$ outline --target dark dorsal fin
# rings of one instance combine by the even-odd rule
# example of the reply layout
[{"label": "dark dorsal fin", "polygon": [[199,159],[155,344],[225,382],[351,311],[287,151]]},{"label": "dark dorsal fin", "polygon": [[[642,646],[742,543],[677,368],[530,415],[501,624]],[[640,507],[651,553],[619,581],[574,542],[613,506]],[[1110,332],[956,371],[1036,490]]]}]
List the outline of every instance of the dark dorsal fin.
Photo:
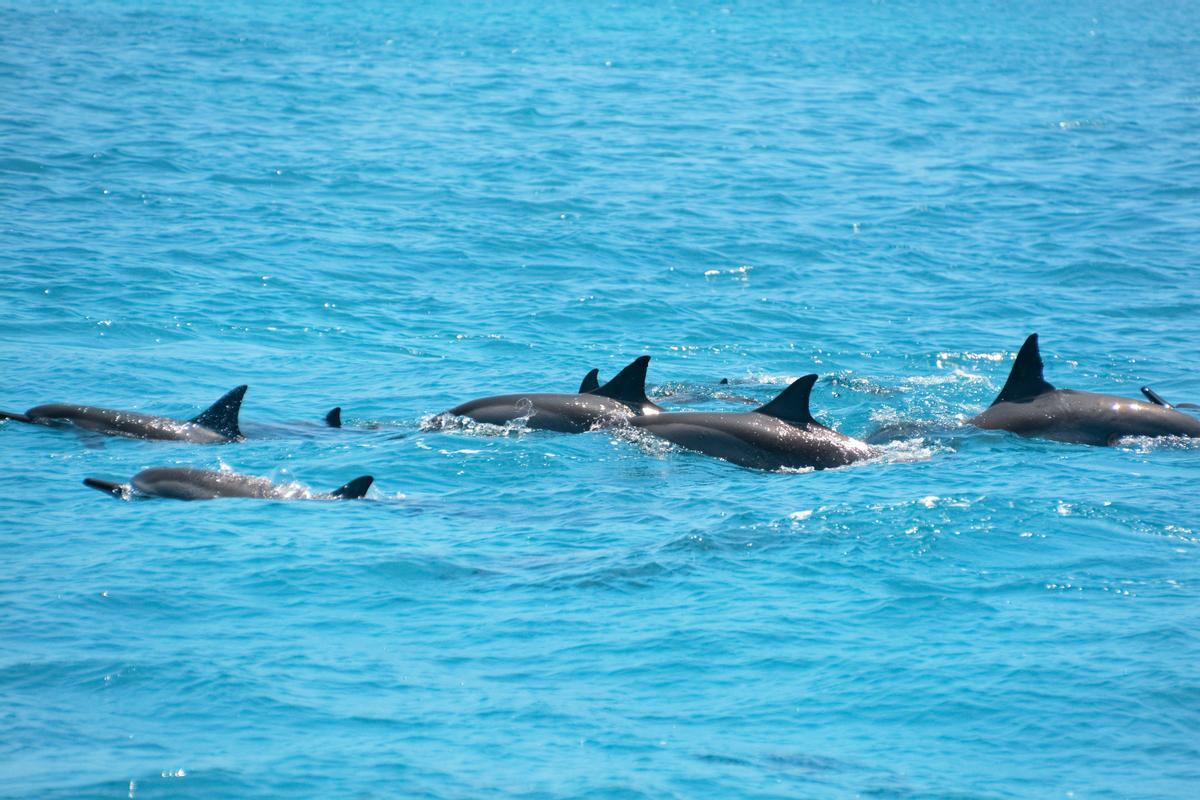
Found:
[{"label": "dark dorsal fin", "polygon": [[795,425],[817,424],[810,412],[809,402],[811,391],[818,377],[816,374],[809,374],[796,380],[772,400],[756,409],[755,412],[770,416]]},{"label": "dark dorsal fin", "polygon": [[599,388],[598,373],[598,369],[593,368],[586,374],[581,383],[579,389],[580,394],[592,392]]},{"label": "dark dorsal fin", "polygon": [[613,399],[626,404],[635,405],[649,402],[645,392],[645,379],[650,356],[644,355],[637,358],[623,369],[607,383],[592,391],[591,393]]},{"label": "dark dorsal fin", "polygon": [[363,497],[373,483],[373,477],[369,475],[365,475],[354,479],[341,487],[331,492],[332,496],[339,499],[359,499]]},{"label": "dark dorsal fin", "polygon": [[337,428],[342,428],[341,407],[335,407],[326,414],[324,419],[328,427]]},{"label": "dark dorsal fin", "polygon": [[[1195,409],[1200,408],[1200,405],[1192,403],[1184,403],[1172,404],[1168,402],[1152,389],[1147,386],[1142,386],[1141,391],[1147,398],[1151,402],[1169,409]],[[4,413],[0,411],[0,416]]]},{"label": "dark dorsal fin", "polygon": [[1149,386],[1141,386],[1141,393],[1146,396],[1146,399],[1155,405],[1162,405],[1163,408],[1174,408],[1174,406],[1164,400],[1162,395],[1155,391]]},{"label": "dark dorsal fin", "polygon": [[92,478],[84,478],[83,483],[91,488],[108,493],[116,497],[123,498],[127,495],[127,487],[121,484]]},{"label": "dark dorsal fin", "polygon": [[229,391],[205,411],[190,421],[218,433],[230,439],[238,439],[243,438],[238,423],[238,417],[243,398],[248,386],[242,385]]},{"label": "dark dorsal fin", "polygon": [[1147,398],[1151,403],[1168,408],[1172,408],[1172,405],[1169,403],[1156,392],[1148,386],[1143,386],[1140,390]]},{"label": "dark dorsal fin", "polygon": [[992,405],[1003,402],[1025,402],[1045,393],[1053,391],[1056,389],[1043,379],[1043,364],[1038,345],[1038,336],[1035,332],[1027,338],[1017,355],[1006,383]]}]

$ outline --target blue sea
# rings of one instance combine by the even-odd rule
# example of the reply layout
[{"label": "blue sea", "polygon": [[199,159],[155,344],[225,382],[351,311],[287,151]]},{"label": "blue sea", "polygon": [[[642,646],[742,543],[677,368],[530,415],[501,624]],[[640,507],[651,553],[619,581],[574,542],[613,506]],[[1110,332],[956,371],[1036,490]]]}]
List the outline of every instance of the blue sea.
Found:
[{"label": "blue sea", "polygon": [[[236,384],[247,383],[243,443],[218,446],[110,439],[0,422],[0,796],[16,798],[1064,798],[1191,798],[1200,795],[1200,447],[1132,439],[1109,449],[1034,440],[962,425],[993,400],[1024,337],[1038,331],[1050,383],[1134,397],[1148,384],[1172,402],[1200,401],[1200,14],[1196,2],[684,2],[642,3],[0,2],[0,408],[16,411],[57,400],[191,418]],[[607,376],[649,353],[651,395],[675,410],[747,410],[815,371],[814,414],[842,433],[885,440],[883,456],[848,468],[808,473],[755,472],[616,430],[578,435],[430,424],[431,417],[471,397],[517,391],[573,391],[589,367]],[[145,466],[230,469],[327,491],[364,472],[377,481],[363,502],[119,502],[82,486],[84,476],[123,482]],[[332,406],[344,407],[345,429],[322,426]]]}]

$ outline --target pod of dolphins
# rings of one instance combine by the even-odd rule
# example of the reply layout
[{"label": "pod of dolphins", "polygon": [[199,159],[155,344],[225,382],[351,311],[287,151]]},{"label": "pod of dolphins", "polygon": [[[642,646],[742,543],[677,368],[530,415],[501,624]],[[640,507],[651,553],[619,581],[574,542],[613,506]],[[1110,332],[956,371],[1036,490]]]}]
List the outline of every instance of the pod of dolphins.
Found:
[{"label": "pod of dolphins", "polygon": [[[815,373],[797,379],[772,400],[749,412],[668,412],[646,397],[645,382],[650,356],[640,356],[603,385],[595,369],[589,371],[576,393],[517,393],[479,398],[460,404],[442,415],[501,425],[522,419],[528,428],[569,433],[624,426],[640,429],[681,447],[754,469],[822,469],[843,466],[878,455],[879,448],[821,425],[810,413],[809,396],[818,377]],[[1179,411],[1146,386],[1141,389],[1147,401],[1059,388],[1045,382],[1036,333],[1029,336],[1017,355],[1004,387],[988,409],[967,422],[977,427],[1066,442],[1106,446],[1126,437],[1200,437],[1200,420]],[[52,427],[75,428],[105,435],[209,444],[242,441],[238,418],[247,385],[234,388],[192,420],[178,420],[135,412],[66,404],[42,404],[23,413],[0,412],[0,419]],[[360,499],[368,492],[374,478],[363,475],[328,493],[312,493],[254,476],[176,467],[142,469],[127,485],[88,477],[84,485],[123,498],[160,497],[191,500],[237,497],[276,499]],[[325,416],[329,427],[342,427],[340,406]],[[1192,404],[1180,404],[1178,408],[1199,408]]]}]

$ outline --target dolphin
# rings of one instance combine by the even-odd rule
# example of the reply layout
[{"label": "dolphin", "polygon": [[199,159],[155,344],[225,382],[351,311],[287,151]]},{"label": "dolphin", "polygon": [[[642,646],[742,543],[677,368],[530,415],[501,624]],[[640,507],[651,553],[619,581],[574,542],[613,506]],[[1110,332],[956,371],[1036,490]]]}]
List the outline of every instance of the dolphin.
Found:
[{"label": "dolphin", "polygon": [[809,405],[810,394],[818,375],[810,374],[798,379],[771,401],[750,412],[678,412],[639,417],[630,420],[630,424],[680,446],[751,468],[770,470],[805,468],[821,469],[842,466],[877,455],[878,451],[866,443],[834,431],[818,423],[811,415]]},{"label": "dolphin", "polygon": [[243,439],[238,422],[239,411],[247,386],[241,385],[229,391],[206,410],[190,420],[185,421],[135,412],[68,404],[50,404],[33,407],[23,414],[0,411],[0,419],[10,419],[21,422],[55,427],[71,425],[81,429],[107,435],[149,439],[183,441],[197,443],[224,443]]},{"label": "dolphin", "polygon": [[1023,436],[1102,446],[1111,445],[1123,437],[1140,436],[1165,436],[1200,437],[1200,421],[1175,410],[1150,390],[1147,395],[1155,402],[1147,402],[1110,395],[1056,388],[1043,379],[1043,362],[1039,352],[1038,335],[1034,333],[1028,337],[1019,351],[1004,387],[988,409],[968,422],[980,428],[1007,430]]},{"label": "dolphin", "polygon": [[[659,413],[662,409],[647,398],[645,391],[645,378],[650,356],[641,356],[625,367],[609,382],[590,391],[572,394],[532,393],[503,395],[477,399],[459,405],[450,410],[448,414],[467,417],[479,422],[501,425],[517,419],[526,419],[527,427],[569,433],[583,432],[599,426],[610,426],[638,416]],[[590,384],[589,378],[585,378],[583,388]]]},{"label": "dolphin", "polygon": [[89,478],[83,481],[85,485],[121,497],[160,497],[184,500],[206,500],[221,497],[245,497],[267,499],[358,499],[363,497],[373,482],[373,478],[368,475],[360,476],[330,493],[308,494],[294,486],[280,486],[263,477],[188,468],[147,468],[134,475],[129,485]]},{"label": "dolphin", "polygon": [[[598,369],[593,368],[586,374],[581,383],[578,394],[582,394],[589,393],[599,388],[598,373]],[[343,427],[342,415],[342,407],[338,406],[331,409],[325,416],[324,420],[327,427],[335,428],[339,428]]]}]

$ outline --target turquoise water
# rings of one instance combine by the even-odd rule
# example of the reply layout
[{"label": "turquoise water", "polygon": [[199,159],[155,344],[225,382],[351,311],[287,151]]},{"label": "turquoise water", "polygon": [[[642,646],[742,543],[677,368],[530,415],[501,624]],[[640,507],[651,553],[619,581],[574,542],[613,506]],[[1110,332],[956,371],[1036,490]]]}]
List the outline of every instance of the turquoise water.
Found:
[{"label": "turquoise water", "polygon": [[[1052,384],[1133,396],[1147,383],[1173,401],[1200,401],[1200,159],[1200,41],[1195,3],[537,4],[228,4],[2,3],[0,21],[0,409],[65,400],[189,417],[243,381],[245,444],[207,447],[87,437],[6,423],[0,433],[0,796],[53,798],[568,797],[1184,798],[1200,785],[1200,517],[1194,499],[1200,448],[1137,441],[1102,450],[960,428],[996,394],[1025,335],[1038,331]],[[855,436],[897,429],[882,459],[825,473],[766,475],[610,431],[576,436],[427,429],[429,416],[478,395],[517,390],[571,391],[592,365],[607,377],[640,353],[650,353],[652,394],[683,409],[749,408],[719,390],[761,401],[813,370],[817,418]],[[80,485],[86,475],[122,481],[144,466],[227,467],[328,490],[363,472],[377,477],[368,503],[116,502]],[[350,427],[336,432],[318,424],[329,407],[342,404]]]}]

